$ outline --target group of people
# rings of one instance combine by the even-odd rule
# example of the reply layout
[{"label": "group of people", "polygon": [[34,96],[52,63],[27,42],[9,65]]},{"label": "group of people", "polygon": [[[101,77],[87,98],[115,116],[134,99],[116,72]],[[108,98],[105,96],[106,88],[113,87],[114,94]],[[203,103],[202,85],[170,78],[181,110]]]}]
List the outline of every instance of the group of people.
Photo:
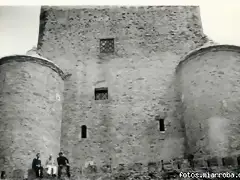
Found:
[{"label": "group of people", "polygon": [[[56,177],[58,175],[59,179],[61,176],[62,168],[65,167],[67,172],[67,176],[70,177],[70,168],[68,159],[64,156],[62,152],[61,153],[60,151],[59,156],[57,159],[58,167],[57,166],[52,156],[53,155],[50,155],[46,162],[46,164],[47,174],[51,176]],[[40,153],[37,153],[36,158],[34,158],[32,164],[32,168],[35,172],[37,177],[43,178],[43,167],[41,163],[40,157]]]}]

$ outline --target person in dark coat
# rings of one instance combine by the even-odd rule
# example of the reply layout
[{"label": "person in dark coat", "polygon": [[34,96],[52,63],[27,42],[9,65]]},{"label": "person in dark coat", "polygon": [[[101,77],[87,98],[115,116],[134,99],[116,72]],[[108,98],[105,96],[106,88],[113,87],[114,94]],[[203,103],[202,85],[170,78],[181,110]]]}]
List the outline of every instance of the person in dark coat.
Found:
[{"label": "person in dark coat", "polygon": [[58,170],[58,176],[60,179],[61,175],[62,169],[64,167],[66,167],[67,172],[67,176],[70,177],[70,169],[69,160],[64,156],[62,152],[60,152],[59,155],[58,159],[57,157],[58,167],[59,165]]},{"label": "person in dark coat", "polygon": [[32,168],[35,172],[36,173],[36,177],[38,177],[42,178],[43,176],[43,167],[41,166],[40,153],[37,153],[36,156],[36,158],[34,158],[32,164]]}]

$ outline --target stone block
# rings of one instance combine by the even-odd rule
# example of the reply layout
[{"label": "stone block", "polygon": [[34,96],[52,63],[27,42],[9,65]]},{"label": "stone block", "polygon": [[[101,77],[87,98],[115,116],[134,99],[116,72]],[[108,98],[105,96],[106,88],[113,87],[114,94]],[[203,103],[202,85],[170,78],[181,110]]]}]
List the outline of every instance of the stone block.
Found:
[{"label": "stone block", "polygon": [[164,171],[168,171],[173,169],[173,165],[172,161],[164,161],[162,162],[163,164],[162,163],[163,169]]},{"label": "stone block", "polygon": [[233,166],[237,163],[235,163],[235,159],[232,157],[225,157],[223,158],[222,159],[222,165],[225,166]]},{"label": "stone block", "polygon": [[177,179],[175,178],[179,177],[179,172],[175,170],[170,170],[172,171],[165,171],[162,175],[163,178],[166,179]]},{"label": "stone block", "polygon": [[143,164],[141,163],[135,163],[129,167],[129,170],[137,171],[139,171],[137,172],[142,171],[143,167]]},{"label": "stone block", "polygon": [[89,174],[93,174],[97,173],[97,166],[95,165],[88,165],[84,170],[85,173]]},{"label": "stone block", "polygon": [[149,162],[148,165],[148,173],[155,173],[158,169],[157,163],[155,162]]},{"label": "stone block", "polygon": [[111,165],[107,164],[108,165],[102,165],[104,166],[100,167],[101,172],[106,173],[110,173],[111,171]]},{"label": "stone block", "polygon": [[82,175],[82,168],[74,167],[73,166],[70,170],[72,175],[76,175],[77,176]]},{"label": "stone block", "polygon": [[182,161],[183,160],[176,159],[178,160],[174,160],[173,163],[173,168],[176,169],[181,169]]},{"label": "stone block", "polygon": [[190,168],[189,163],[187,159],[183,159],[181,162],[181,169],[185,169]]},{"label": "stone block", "polygon": [[28,180],[32,180],[36,178],[36,174],[35,174],[34,170],[30,169],[28,171]]},{"label": "stone block", "polygon": [[24,171],[20,169],[17,169],[13,171],[13,179],[15,180],[24,179]]},{"label": "stone block", "polygon": [[240,156],[237,157],[237,163],[239,167],[240,165]]},{"label": "stone block", "polygon": [[194,168],[208,167],[207,166],[207,164],[205,160],[203,159],[195,159],[193,160]]},{"label": "stone block", "polygon": [[217,166],[219,165],[218,160],[218,158],[217,157],[213,157],[208,159],[207,158],[207,163],[208,167]]}]

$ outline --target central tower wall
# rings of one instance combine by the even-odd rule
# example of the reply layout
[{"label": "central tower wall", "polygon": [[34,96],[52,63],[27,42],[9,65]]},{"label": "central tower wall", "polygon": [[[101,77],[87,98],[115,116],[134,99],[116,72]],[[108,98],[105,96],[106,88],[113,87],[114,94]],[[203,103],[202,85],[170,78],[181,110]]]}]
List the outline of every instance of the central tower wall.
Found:
[{"label": "central tower wall", "polygon": [[[134,162],[145,162],[182,157],[184,152],[184,137],[176,111],[176,107],[179,101],[174,92],[174,73],[181,56],[206,42],[206,39],[202,31],[200,16],[198,7],[186,6],[175,7],[170,5],[160,7],[60,7],[42,7],[38,52],[44,56],[51,59],[67,72],[73,74],[65,83],[61,147],[74,165],[82,167],[87,161],[93,161],[98,165],[108,164],[114,166],[121,163],[126,164]],[[114,54],[100,54],[99,45],[102,38],[114,38],[115,50]],[[109,97],[106,101],[94,101],[94,91],[95,87],[108,87]],[[167,114],[165,121],[166,131],[161,134],[159,130],[159,124],[154,117],[163,112]],[[86,125],[88,129],[87,139],[81,139],[81,125]]]}]

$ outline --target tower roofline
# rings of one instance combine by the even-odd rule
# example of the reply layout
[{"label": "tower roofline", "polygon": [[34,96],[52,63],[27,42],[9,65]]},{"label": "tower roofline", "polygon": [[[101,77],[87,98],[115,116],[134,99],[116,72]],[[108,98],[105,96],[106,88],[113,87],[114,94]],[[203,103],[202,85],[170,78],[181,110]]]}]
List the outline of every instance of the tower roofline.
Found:
[{"label": "tower roofline", "polygon": [[10,55],[12,56],[7,56],[0,59],[0,66],[7,63],[14,62],[28,62],[35,63],[48,67],[54,71],[64,80],[66,75],[65,74],[58,66],[51,61],[44,58],[32,56],[26,55]]},{"label": "tower roofline", "polygon": [[195,57],[200,55],[205,54],[209,52],[218,51],[227,51],[236,52],[240,53],[240,46],[224,44],[211,44],[213,45],[202,46],[190,52],[182,58],[178,65],[177,64],[176,70],[176,74],[181,68],[181,67],[190,61]]},{"label": "tower roofline", "polygon": [[65,10],[83,9],[93,9],[97,8],[97,9],[118,8],[126,8],[124,9],[133,8],[135,9],[140,8],[153,8],[166,7],[194,7],[198,8],[201,6],[197,5],[153,5],[155,6],[151,5],[75,5],[73,6],[41,6],[41,9],[48,10],[48,9]]}]

